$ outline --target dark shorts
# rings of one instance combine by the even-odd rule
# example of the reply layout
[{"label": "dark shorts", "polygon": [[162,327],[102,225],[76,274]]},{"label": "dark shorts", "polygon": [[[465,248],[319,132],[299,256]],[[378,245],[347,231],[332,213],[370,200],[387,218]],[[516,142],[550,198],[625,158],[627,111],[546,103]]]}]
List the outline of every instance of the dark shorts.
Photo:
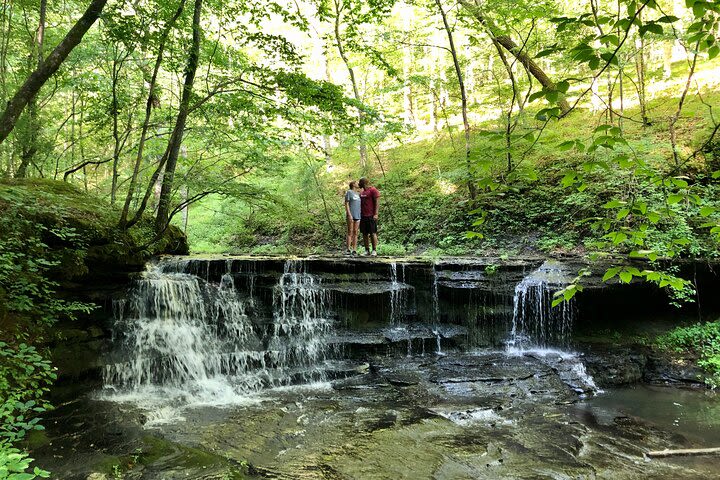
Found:
[{"label": "dark shorts", "polygon": [[372,217],[367,217],[363,216],[360,221],[360,232],[365,235],[369,234],[373,234],[377,233],[377,221]]}]

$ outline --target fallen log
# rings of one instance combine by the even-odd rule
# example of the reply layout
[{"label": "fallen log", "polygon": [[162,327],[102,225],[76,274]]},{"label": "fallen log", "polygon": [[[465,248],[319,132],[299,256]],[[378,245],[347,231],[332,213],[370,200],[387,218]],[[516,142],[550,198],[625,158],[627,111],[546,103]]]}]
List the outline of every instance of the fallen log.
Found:
[{"label": "fallen log", "polygon": [[720,453],[720,447],[713,448],[684,449],[680,449],[672,450],[668,449],[657,451],[651,451],[647,452],[647,456],[654,458],[674,456],[704,455],[709,454],[715,454]]}]

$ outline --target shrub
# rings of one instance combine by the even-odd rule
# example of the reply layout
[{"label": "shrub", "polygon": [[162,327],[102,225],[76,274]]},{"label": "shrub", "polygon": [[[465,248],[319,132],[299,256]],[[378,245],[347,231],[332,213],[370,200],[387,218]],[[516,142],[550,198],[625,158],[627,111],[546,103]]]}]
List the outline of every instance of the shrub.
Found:
[{"label": "shrub", "polygon": [[661,349],[676,353],[689,354],[698,357],[698,365],[707,372],[708,376],[704,381],[713,388],[720,386],[720,320],[712,322],[700,323],[685,327],[678,327],[657,338],[656,343]]}]

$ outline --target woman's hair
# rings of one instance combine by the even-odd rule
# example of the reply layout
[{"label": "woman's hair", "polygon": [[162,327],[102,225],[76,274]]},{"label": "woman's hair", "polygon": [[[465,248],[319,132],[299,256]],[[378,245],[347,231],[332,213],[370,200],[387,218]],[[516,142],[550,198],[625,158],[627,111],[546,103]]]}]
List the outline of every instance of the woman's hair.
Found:
[{"label": "woman's hair", "polygon": [[349,183],[349,187],[350,189],[354,189],[356,187],[357,183],[356,181],[352,181]]}]

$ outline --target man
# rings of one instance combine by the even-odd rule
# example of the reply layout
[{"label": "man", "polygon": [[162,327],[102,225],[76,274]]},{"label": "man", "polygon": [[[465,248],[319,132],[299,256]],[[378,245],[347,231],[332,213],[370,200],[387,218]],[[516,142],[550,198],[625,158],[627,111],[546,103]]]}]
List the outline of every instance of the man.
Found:
[{"label": "man", "polygon": [[[364,244],[366,251],[364,255],[377,256],[377,246],[378,242],[377,233],[377,224],[379,208],[379,201],[380,193],[375,187],[371,186],[370,181],[364,177],[359,180],[359,185],[362,190],[360,194],[361,202],[361,210],[360,231],[363,235]],[[370,240],[372,244],[372,252],[370,252]]]}]

